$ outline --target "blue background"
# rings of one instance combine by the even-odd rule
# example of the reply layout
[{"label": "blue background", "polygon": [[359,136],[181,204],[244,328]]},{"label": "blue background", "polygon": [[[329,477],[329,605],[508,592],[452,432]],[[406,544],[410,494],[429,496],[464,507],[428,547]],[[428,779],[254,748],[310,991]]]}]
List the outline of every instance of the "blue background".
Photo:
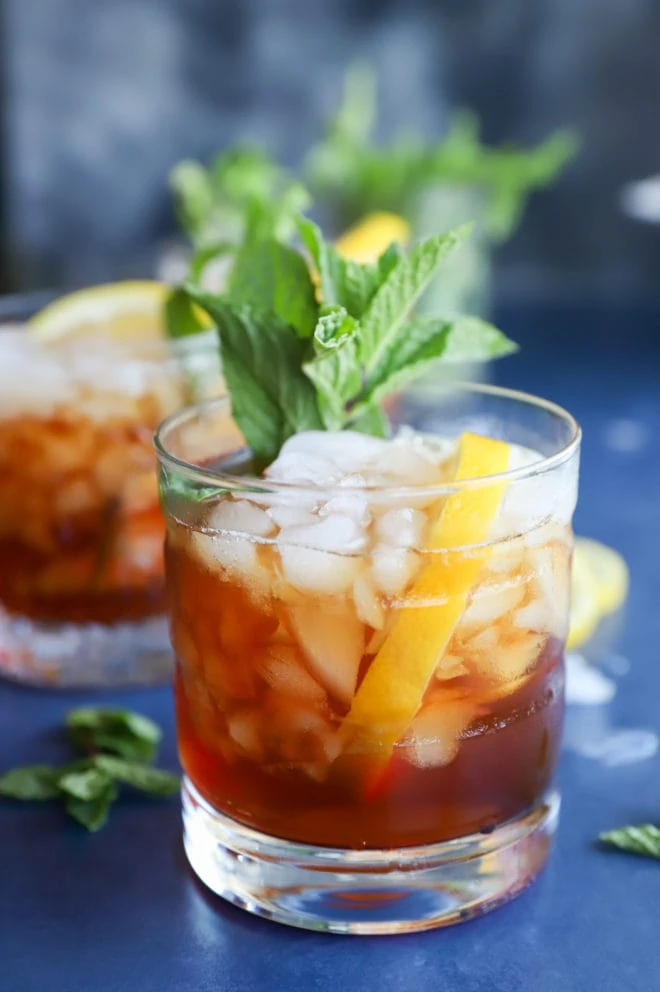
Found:
[{"label": "blue background", "polygon": [[[658,920],[660,863],[599,850],[593,841],[600,831],[629,822],[660,821],[660,758],[614,769],[566,752],[560,774],[564,805],[557,847],[544,876],[519,899],[485,917],[447,930],[389,938],[338,937],[297,931],[254,918],[209,895],[192,877],[183,859],[177,799],[160,803],[128,798],[116,807],[105,830],[89,836],[52,807],[0,803],[0,988],[5,992],[265,992],[294,989],[330,992],[385,988],[415,992],[656,992],[660,983]],[[498,314],[500,325],[524,346],[519,355],[497,366],[498,381],[539,392],[568,406],[581,420],[585,433],[581,496],[576,522],[578,531],[610,542],[623,552],[632,567],[631,597],[621,648],[632,662],[608,714],[615,725],[660,730],[657,646],[660,641],[660,553],[660,364],[655,343],[660,325],[660,308],[587,305],[569,308],[557,305],[507,308]],[[0,684],[0,766],[62,759],[66,753],[54,732],[69,708],[90,698],[76,693],[39,692]],[[167,689],[98,695],[104,703],[134,707],[158,719],[167,729],[161,763],[176,767],[171,698]],[[612,428],[622,421],[636,423],[640,445],[623,452],[611,446]]]},{"label": "blue background", "polygon": [[357,57],[372,60],[382,77],[382,137],[401,129],[417,130],[432,139],[442,133],[451,106],[471,105],[481,114],[487,140],[534,143],[559,126],[573,126],[582,134],[583,152],[555,189],[535,197],[520,235],[497,257],[502,286],[548,293],[608,290],[655,292],[658,250],[654,232],[622,217],[618,197],[623,183],[660,170],[660,58],[660,0],[237,0],[0,0],[0,65],[0,139],[7,172],[0,204],[5,210],[15,281],[22,286],[76,285],[149,271],[155,249],[174,229],[166,185],[167,170],[182,156],[205,156],[240,139],[262,143],[289,164],[297,164],[339,96],[344,67]]}]

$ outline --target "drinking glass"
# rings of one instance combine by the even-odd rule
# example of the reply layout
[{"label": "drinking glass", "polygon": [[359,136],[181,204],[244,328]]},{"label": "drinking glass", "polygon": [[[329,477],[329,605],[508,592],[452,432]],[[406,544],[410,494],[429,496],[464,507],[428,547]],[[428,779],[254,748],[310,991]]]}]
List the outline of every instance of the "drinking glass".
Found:
[{"label": "drinking glass", "polygon": [[[167,524],[166,563],[171,632],[176,658],[175,690],[179,748],[183,771],[184,846],[194,871],[215,893],[256,914],[301,927],[347,933],[392,933],[446,925],[481,913],[512,897],[537,875],[546,861],[557,822],[560,798],[553,784],[563,716],[563,646],[567,628],[573,509],[576,503],[580,431],[572,416],[548,401],[495,387],[474,385],[439,389],[431,405],[403,396],[394,408],[399,419],[446,446],[468,432],[505,441],[512,449],[507,471],[430,486],[322,488],[257,477],[228,422],[228,400],[190,407],[167,420],[156,434],[162,501]],[[332,549],[336,507],[359,513],[370,537],[369,549],[351,553]]]},{"label": "drinking glass", "polygon": [[156,465],[152,443],[153,432],[163,417],[190,402],[190,397],[216,395],[222,391],[217,343],[212,332],[174,344],[164,340],[114,339],[92,330],[55,341],[45,341],[24,325],[0,326],[0,674],[21,682],[52,686],[124,684],[163,681],[171,676],[172,658],[164,612],[163,518],[159,508]]}]

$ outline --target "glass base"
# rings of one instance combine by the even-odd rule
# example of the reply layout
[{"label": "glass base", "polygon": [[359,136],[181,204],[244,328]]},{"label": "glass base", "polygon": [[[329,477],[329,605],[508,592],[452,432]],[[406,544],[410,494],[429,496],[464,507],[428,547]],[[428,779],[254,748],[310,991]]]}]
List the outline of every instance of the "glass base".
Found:
[{"label": "glass base", "polygon": [[188,780],[184,778],[182,791],[185,852],[194,871],[212,891],[237,906],[260,916],[301,928],[347,934],[390,934],[423,930],[453,924],[487,912],[514,897],[533,880],[545,864],[557,825],[560,802],[557,792],[549,793],[532,809],[487,835],[479,834],[429,846],[377,851],[361,851],[316,847],[270,837],[242,825],[211,808]]},{"label": "glass base", "polygon": [[47,623],[8,614],[0,608],[0,676],[25,684],[47,687],[103,687],[158,684],[169,681],[172,677],[173,659],[168,633],[167,620],[162,616],[137,622],[108,625],[97,624]]}]

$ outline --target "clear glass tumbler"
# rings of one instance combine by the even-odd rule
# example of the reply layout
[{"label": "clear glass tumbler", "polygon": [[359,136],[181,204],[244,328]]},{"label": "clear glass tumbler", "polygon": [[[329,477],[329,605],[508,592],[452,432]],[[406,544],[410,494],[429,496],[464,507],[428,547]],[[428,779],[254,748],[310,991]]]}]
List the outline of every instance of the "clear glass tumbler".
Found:
[{"label": "clear glass tumbler", "polygon": [[[391,933],[446,925],[488,910],[519,892],[543,868],[558,819],[559,799],[552,782],[560,744],[563,710],[563,647],[567,625],[573,513],[577,491],[580,430],[570,414],[541,399],[488,386],[439,389],[431,407],[400,399],[396,414],[446,444],[468,431],[505,441],[512,447],[508,470],[445,485],[326,489],[254,478],[228,421],[227,400],[190,408],[165,421],[156,436],[167,530],[166,560],[171,632],[177,662],[175,686],[179,749],[183,768],[184,846],[193,869],[213,891],[249,911],[295,926],[346,933]],[[347,511],[360,500],[363,525],[374,538],[367,549],[353,554],[333,552],[328,521],[338,504]]]},{"label": "clear glass tumbler", "polygon": [[162,418],[190,402],[192,396],[213,396],[222,392],[217,344],[213,332],[175,344],[162,340],[115,340],[98,331],[45,342],[24,326],[0,327],[0,674],[21,682],[53,686],[148,683],[171,678],[172,658],[165,619],[163,546],[164,524],[160,510],[152,435]]}]

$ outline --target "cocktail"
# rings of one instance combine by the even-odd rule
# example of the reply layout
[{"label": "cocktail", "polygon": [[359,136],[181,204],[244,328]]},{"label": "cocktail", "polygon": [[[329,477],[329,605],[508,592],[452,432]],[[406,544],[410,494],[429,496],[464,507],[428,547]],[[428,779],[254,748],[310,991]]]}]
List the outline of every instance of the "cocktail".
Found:
[{"label": "cocktail", "polygon": [[[173,348],[158,330],[164,287],[148,284],[125,284],[117,300],[117,288],[87,291],[68,298],[66,308],[49,312],[43,324],[0,329],[0,673],[19,680],[47,684],[100,684],[163,679],[171,673],[171,656],[164,617],[163,520],[160,512],[151,434],[163,417],[190,401],[192,386],[206,396],[220,393],[218,350],[206,337]],[[107,315],[114,305],[114,321]]]},{"label": "cocktail", "polygon": [[[177,662],[175,691],[183,786],[185,845],[191,865],[208,886],[234,903],[277,920],[311,928],[360,933],[397,932],[454,922],[490,908],[519,891],[543,866],[555,828],[559,801],[551,786],[559,747],[563,707],[563,645],[567,629],[572,515],[576,499],[579,429],[568,413],[542,400],[494,387],[450,387],[439,391],[430,408],[400,394],[394,421],[371,432],[349,426],[360,401],[342,404],[349,422],[344,429],[289,429],[284,444],[271,446],[256,391],[249,407],[234,393],[234,412],[249,446],[227,436],[228,399],[184,410],[163,424],[156,439],[167,528],[167,569],[171,632]],[[252,333],[246,311],[227,300],[201,297],[219,326],[228,384],[235,383],[237,343]],[[301,417],[304,384],[288,366],[289,397],[300,390],[289,417]],[[327,382],[317,368],[305,368],[312,382]],[[338,413],[321,402],[321,423]],[[368,374],[356,377],[363,397]]]}]

